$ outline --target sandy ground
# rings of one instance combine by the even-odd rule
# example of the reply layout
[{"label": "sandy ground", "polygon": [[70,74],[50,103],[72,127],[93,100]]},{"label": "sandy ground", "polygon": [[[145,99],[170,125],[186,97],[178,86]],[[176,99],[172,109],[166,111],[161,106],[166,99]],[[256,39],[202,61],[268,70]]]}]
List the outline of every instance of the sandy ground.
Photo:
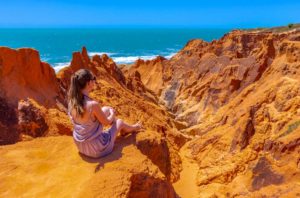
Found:
[{"label": "sandy ground", "polygon": [[135,140],[135,136],[121,137],[117,139],[114,150],[111,154],[103,158],[93,159],[79,154],[71,136],[59,136],[53,137],[37,138],[31,141],[25,142],[20,142],[16,144],[0,147],[0,197],[93,197],[100,195],[103,197],[125,197],[129,190],[131,184],[130,179],[133,173],[144,173],[157,178],[162,175],[156,166],[144,155],[140,151],[134,144]]},{"label": "sandy ground", "polygon": [[187,147],[188,143],[187,143],[181,148],[180,153],[180,154],[182,161],[182,167],[183,169],[180,174],[180,179],[175,183],[173,185],[177,194],[182,198],[195,198],[199,197],[199,194],[198,187],[196,184],[196,178],[198,170],[198,166],[195,161],[194,161],[188,157],[189,155],[189,150]]}]

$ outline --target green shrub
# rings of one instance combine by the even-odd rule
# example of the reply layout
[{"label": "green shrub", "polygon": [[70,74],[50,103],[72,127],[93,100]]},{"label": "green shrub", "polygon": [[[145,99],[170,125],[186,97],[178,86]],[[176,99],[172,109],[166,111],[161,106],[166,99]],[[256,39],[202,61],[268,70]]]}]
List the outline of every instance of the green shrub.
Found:
[{"label": "green shrub", "polygon": [[288,23],[288,28],[291,28],[295,25],[291,23],[289,25]]}]

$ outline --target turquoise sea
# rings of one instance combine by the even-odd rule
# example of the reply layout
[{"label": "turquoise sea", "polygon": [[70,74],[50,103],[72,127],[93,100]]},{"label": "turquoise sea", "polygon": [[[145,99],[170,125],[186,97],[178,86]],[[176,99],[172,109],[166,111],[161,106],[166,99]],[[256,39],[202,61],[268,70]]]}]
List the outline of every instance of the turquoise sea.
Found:
[{"label": "turquoise sea", "polygon": [[81,50],[82,46],[86,46],[90,56],[97,54],[101,54],[105,53],[112,57],[116,63],[133,63],[137,58],[147,59],[151,59],[158,55],[168,58],[172,56],[186,44],[191,39],[199,38],[209,42],[214,39],[218,39],[231,30],[227,29],[210,29],[188,28],[73,28],[59,28],[21,29],[13,28],[11,29],[0,29],[0,46],[7,46],[11,48],[31,47],[39,51],[42,60],[49,63],[57,70],[68,64],[71,60],[72,52]]}]

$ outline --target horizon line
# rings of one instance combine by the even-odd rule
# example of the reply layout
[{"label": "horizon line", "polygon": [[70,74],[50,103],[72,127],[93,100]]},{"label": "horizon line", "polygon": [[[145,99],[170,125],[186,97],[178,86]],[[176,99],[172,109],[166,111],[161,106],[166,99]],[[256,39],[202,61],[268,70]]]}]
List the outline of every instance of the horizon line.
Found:
[{"label": "horizon line", "polygon": [[300,23],[296,22],[298,23],[289,23],[274,25],[263,25],[265,26],[260,25],[254,26],[256,25],[227,25],[229,26],[223,25],[190,25],[180,24],[176,25],[172,24],[173,25],[163,24],[153,24],[149,25],[145,24],[123,24],[103,25],[105,24],[99,25],[47,25],[1,25],[0,23],[0,29],[53,29],[73,29],[71,28],[77,29],[100,28],[98,29],[105,28],[146,28],[144,29],[151,28],[167,28],[165,29],[172,28],[187,28],[208,29],[248,29],[263,28],[282,27],[287,26],[290,24],[300,24]]}]

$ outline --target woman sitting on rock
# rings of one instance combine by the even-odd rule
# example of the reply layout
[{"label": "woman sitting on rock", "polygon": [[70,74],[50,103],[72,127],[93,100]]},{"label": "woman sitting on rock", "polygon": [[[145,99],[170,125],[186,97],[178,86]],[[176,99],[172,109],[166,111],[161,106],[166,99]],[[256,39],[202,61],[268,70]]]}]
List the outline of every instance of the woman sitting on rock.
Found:
[{"label": "woman sitting on rock", "polygon": [[[89,94],[94,88],[96,80],[95,76],[89,70],[81,69],[72,75],[70,87],[68,95],[68,113],[74,126],[73,135],[74,141],[78,148],[80,153],[95,158],[104,156],[112,152],[116,137],[119,132],[123,135],[125,135],[134,131],[139,131],[142,127],[140,122],[133,125],[129,125],[120,119],[115,118],[115,111],[112,107],[106,106],[101,108],[98,102],[90,98]],[[103,131],[103,125],[113,125],[107,130]]]}]

